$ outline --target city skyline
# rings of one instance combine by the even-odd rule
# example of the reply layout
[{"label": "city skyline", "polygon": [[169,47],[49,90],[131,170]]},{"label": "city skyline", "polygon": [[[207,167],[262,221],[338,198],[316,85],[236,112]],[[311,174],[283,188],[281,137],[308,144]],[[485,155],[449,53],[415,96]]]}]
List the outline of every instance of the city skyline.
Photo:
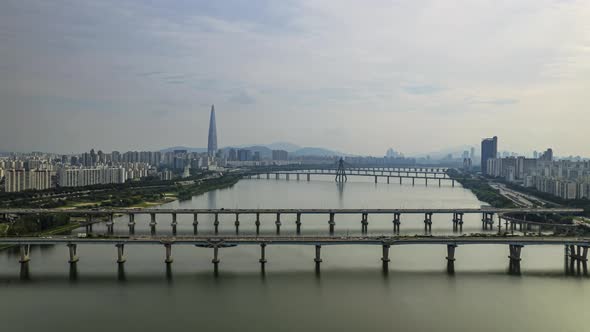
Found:
[{"label": "city skyline", "polygon": [[224,1],[219,3],[170,1],[165,5],[137,1],[69,2],[8,1],[0,14],[2,25],[0,61],[0,99],[3,103],[0,125],[0,150],[72,152],[99,145],[105,149],[135,150],[178,145],[206,146],[207,121],[204,110],[213,103],[224,111],[218,115],[224,145],[281,141],[294,142],[303,146],[323,146],[356,154],[382,154],[390,145],[407,154],[427,153],[451,146],[478,145],[481,137],[502,136],[505,150],[528,151],[550,146],[563,155],[590,155],[590,147],[585,143],[585,125],[590,119],[585,88],[589,85],[590,42],[587,37],[590,6],[585,2],[544,0],[500,3],[462,1],[451,4],[428,1],[385,3],[291,1],[286,3]]}]

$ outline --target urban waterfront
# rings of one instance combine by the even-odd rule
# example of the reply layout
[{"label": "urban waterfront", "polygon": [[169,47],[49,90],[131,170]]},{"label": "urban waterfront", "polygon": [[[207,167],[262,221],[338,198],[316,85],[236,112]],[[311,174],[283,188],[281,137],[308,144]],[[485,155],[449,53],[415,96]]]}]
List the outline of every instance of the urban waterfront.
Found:
[{"label": "urban waterfront", "polygon": [[[260,273],[258,246],[244,246],[220,249],[219,273],[214,276],[210,249],[181,246],[174,246],[174,261],[168,270],[164,262],[164,249],[159,246],[132,246],[126,249],[127,261],[122,269],[115,263],[116,249],[108,246],[86,245],[78,247],[79,261],[74,272],[67,263],[68,251],[65,246],[33,247],[28,274],[21,275],[17,253],[8,250],[0,253],[0,291],[12,301],[2,312],[2,322],[14,331],[40,329],[47,325],[56,330],[133,330],[156,331],[174,325],[176,330],[204,327],[221,331],[242,329],[263,331],[330,330],[352,331],[365,330],[383,331],[395,329],[422,331],[432,330],[579,331],[583,323],[584,307],[588,302],[583,295],[589,286],[587,278],[565,275],[563,247],[525,247],[523,251],[522,274],[518,276],[508,274],[507,246],[482,245],[457,247],[454,275],[446,273],[445,246],[407,246],[391,247],[389,273],[381,271],[381,246],[327,246],[323,248],[321,273],[314,273],[313,246],[268,246],[265,273]],[[241,181],[231,188],[213,191],[187,201],[164,204],[161,208],[476,208],[482,205],[471,192],[461,187],[374,183],[369,179],[356,178],[337,185],[330,176],[309,181],[252,179]],[[302,235],[327,235],[327,217],[303,216]],[[360,234],[360,216],[338,216],[335,236]],[[370,216],[368,231],[371,236],[392,234],[391,216]],[[402,216],[401,233],[407,235],[423,233],[422,216]],[[451,216],[434,215],[432,232],[437,235],[452,234]],[[464,233],[482,233],[480,215],[465,215]],[[178,235],[191,235],[193,231],[191,216],[178,215]],[[235,235],[234,217],[229,215],[221,218],[220,235]],[[253,216],[240,217],[240,234],[255,234]],[[199,233],[213,235],[213,216],[203,216],[199,221]],[[171,218],[160,217],[157,228],[158,235],[171,235]],[[136,234],[149,234],[149,216],[137,216]],[[274,219],[265,215],[261,228],[261,236],[274,234]],[[284,216],[281,234],[295,234],[294,217]],[[115,220],[115,233],[125,235],[128,231],[126,217]],[[27,312],[43,312],[34,319],[23,319]],[[96,233],[106,232],[106,225],[94,225]]]}]

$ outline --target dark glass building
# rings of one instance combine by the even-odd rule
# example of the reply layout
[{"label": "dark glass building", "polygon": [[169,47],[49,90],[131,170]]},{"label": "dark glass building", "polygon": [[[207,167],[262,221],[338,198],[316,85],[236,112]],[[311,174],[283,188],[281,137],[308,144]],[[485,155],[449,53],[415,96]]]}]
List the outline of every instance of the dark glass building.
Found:
[{"label": "dark glass building", "polygon": [[487,174],[487,163],[488,159],[493,159],[497,157],[497,143],[498,139],[496,135],[492,138],[483,138],[481,145],[481,166],[482,174]]}]

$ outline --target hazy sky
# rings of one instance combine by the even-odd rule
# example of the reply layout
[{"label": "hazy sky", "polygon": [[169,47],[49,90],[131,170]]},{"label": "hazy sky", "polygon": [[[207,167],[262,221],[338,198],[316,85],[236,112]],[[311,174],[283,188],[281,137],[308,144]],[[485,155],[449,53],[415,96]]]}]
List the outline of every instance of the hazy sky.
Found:
[{"label": "hazy sky", "polygon": [[219,146],[287,141],[306,146],[322,146],[354,153],[383,155],[389,146],[408,154],[433,151],[463,144],[478,145],[482,137],[499,135],[501,150],[528,151],[552,146],[558,155],[578,154],[590,156],[590,1],[509,0],[467,1],[375,1],[321,0],[233,1],[211,0],[143,1],[109,0],[93,1],[3,0],[0,4],[0,150],[79,152],[93,147],[104,150],[153,149],[176,145],[205,147],[210,104],[216,105]]}]

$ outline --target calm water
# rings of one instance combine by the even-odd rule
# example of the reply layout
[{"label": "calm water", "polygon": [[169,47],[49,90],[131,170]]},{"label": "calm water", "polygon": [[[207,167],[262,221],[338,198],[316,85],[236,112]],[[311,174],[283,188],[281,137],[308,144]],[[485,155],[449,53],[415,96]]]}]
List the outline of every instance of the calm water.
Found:
[{"label": "calm water", "polygon": [[[211,261],[213,250],[186,246],[173,246],[174,263],[168,271],[164,263],[164,248],[157,246],[128,246],[126,250],[127,262],[121,271],[115,262],[115,247],[83,245],[78,248],[80,259],[75,271],[70,269],[65,245],[32,248],[32,261],[23,281],[17,256],[6,251],[0,253],[0,293],[2,297],[0,320],[6,331],[72,331],[82,329],[86,331],[152,331],[175,330],[232,331],[241,330],[264,331],[581,331],[590,329],[584,318],[589,301],[589,279],[564,275],[563,247],[524,247],[523,252],[522,276],[508,275],[508,248],[504,246],[463,246],[457,248],[454,276],[446,273],[446,248],[442,246],[414,246],[392,247],[389,274],[381,271],[381,248],[377,246],[323,246],[322,251],[322,270],[318,276],[314,271],[314,248],[307,246],[268,246],[266,273],[262,275],[258,264],[259,248],[254,246],[220,249],[220,274],[215,278]],[[478,207],[481,203],[470,192],[459,187],[387,184],[376,184],[355,178],[339,188],[330,177],[322,181],[244,180],[232,188],[208,193],[185,202],[173,202],[164,207],[227,208],[370,208],[387,207],[410,208]],[[303,216],[303,234],[328,234],[327,217]],[[336,232],[340,234],[359,234],[361,216],[336,216]],[[373,234],[392,234],[391,216],[369,216],[369,232]],[[402,232],[408,234],[423,233],[423,216],[402,216]],[[451,234],[451,216],[433,215],[433,234]],[[481,232],[480,216],[465,216],[464,233]],[[192,234],[192,216],[179,216],[178,234]],[[253,217],[240,216],[240,233],[253,234],[255,229]],[[220,233],[234,234],[234,216],[223,216]],[[281,234],[295,233],[294,216],[283,216]],[[158,234],[171,234],[170,217],[160,217],[158,221]],[[213,234],[212,219],[202,215],[198,231]],[[262,219],[262,233],[274,234],[274,215]],[[148,233],[147,217],[137,217],[136,233]],[[126,218],[117,219],[116,233],[127,234]],[[104,232],[104,225],[95,225],[95,232]]]}]

